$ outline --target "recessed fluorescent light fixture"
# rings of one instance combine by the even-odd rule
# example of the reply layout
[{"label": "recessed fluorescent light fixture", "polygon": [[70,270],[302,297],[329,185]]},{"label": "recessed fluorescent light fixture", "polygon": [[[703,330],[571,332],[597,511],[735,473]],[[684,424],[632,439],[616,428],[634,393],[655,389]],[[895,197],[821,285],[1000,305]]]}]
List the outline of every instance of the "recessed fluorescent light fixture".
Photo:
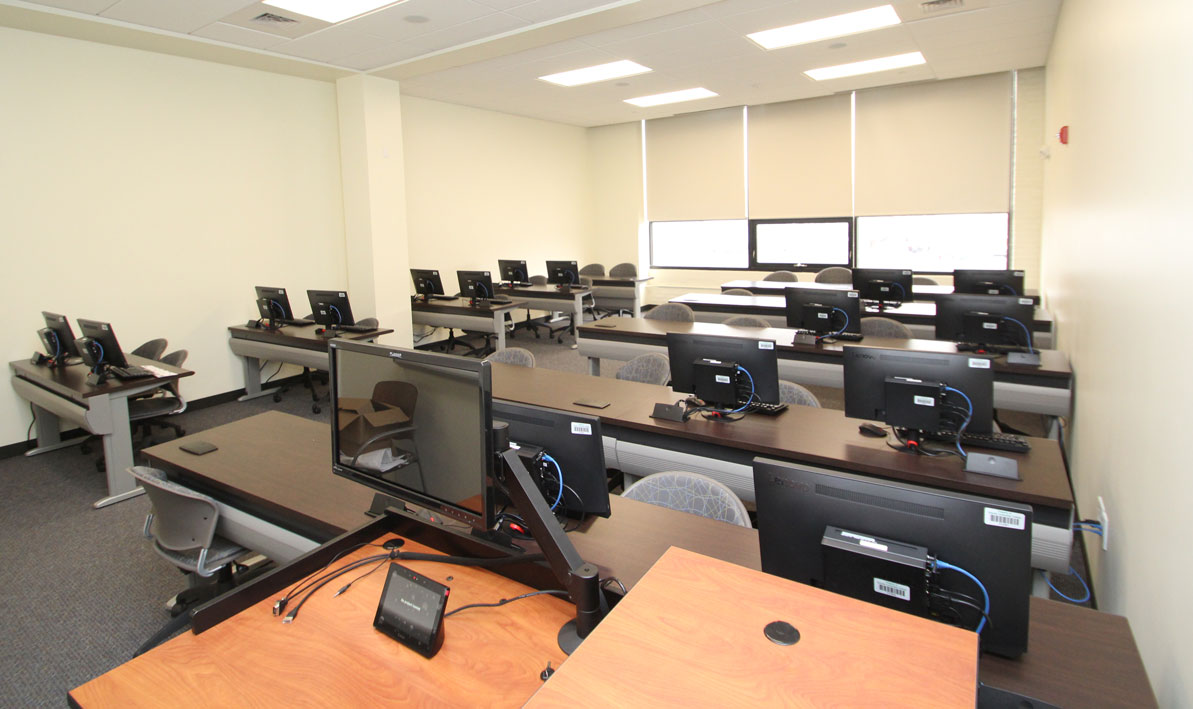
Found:
[{"label": "recessed fluorescent light fixture", "polygon": [[334,24],[382,7],[398,4],[406,0],[262,0],[266,4]]},{"label": "recessed fluorescent light fixture", "polygon": [[538,77],[539,79],[555,84],[568,87],[581,85],[641,74],[652,71],[652,69],[628,60],[622,60],[599,65]]},{"label": "recessed fluorescent light fixture", "polygon": [[919,65],[926,63],[922,53],[917,51],[909,53],[810,70],[803,72],[814,80],[820,81],[878,72]]},{"label": "recessed fluorescent light fixture", "polygon": [[753,33],[746,36],[751,40],[768,50],[804,44],[816,41],[859,33],[899,24],[900,19],[891,4],[878,7],[839,15]]},{"label": "recessed fluorescent light fixture", "polygon": [[718,94],[704,88],[693,88],[678,91],[626,99],[625,102],[640,107],[650,107],[699,99],[717,96]]}]

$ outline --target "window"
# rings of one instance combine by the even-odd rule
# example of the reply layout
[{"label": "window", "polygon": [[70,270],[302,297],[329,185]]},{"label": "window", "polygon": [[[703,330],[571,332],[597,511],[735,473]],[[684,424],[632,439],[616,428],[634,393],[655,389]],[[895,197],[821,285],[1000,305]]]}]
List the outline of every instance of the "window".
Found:
[{"label": "window", "polygon": [[734,269],[746,269],[749,265],[747,220],[742,219],[728,220],[682,221],[651,222],[650,229],[651,268]]},{"label": "window", "polygon": [[749,224],[750,238],[751,268],[759,270],[772,270],[819,269],[829,266],[850,266],[852,219],[848,217],[839,218],[750,220]]},{"label": "window", "polygon": [[950,272],[958,268],[981,269],[1004,269],[1008,267],[1008,213],[996,213],[915,215],[901,216],[859,216],[856,220],[856,266],[860,268],[902,268],[920,272]]}]

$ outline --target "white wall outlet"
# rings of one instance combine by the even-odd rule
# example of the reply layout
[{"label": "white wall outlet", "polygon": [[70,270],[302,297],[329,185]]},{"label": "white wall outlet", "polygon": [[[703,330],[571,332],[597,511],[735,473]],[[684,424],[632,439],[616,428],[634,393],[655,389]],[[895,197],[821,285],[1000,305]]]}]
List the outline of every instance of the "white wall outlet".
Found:
[{"label": "white wall outlet", "polygon": [[1108,548],[1109,530],[1108,517],[1103,499],[1100,495],[1097,499],[1099,512],[1098,520],[1101,526],[1102,548],[1105,552]]}]

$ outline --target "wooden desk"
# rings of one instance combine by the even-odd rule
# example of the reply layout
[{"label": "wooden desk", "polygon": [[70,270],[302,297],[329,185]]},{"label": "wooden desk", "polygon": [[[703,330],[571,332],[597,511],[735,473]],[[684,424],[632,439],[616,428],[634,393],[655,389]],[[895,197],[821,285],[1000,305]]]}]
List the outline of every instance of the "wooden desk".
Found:
[{"label": "wooden desk", "polygon": [[[549,662],[556,668],[566,659],[556,642],[557,629],[574,616],[574,607],[564,599],[545,595],[521,600],[512,606],[470,609],[446,619],[444,647],[430,660],[373,629],[372,620],[386,579],[384,569],[361,579],[345,594],[333,598],[335,589],[372,567],[364,567],[319,590],[290,625],[271,614],[275,594],[199,635],[186,633],[69,692],[73,706],[219,707],[238,706],[476,706],[520,706],[542,683],[539,674]],[[424,561],[403,561],[399,563],[451,588],[447,611],[468,604],[510,598],[534,589],[486,570]],[[380,551],[371,545],[344,558],[363,558]],[[436,551],[408,540],[402,551]]]},{"label": "wooden desk", "polygon": [[[608,706],[871,706],[957,707],[973,705],[978,666],[978,646],[976,634],[682,550],[670,549],[525,706],[532,707],[600,704]],[[799,642],[789,646],[776,645],[763,635],[767,623],[786,620],[800,632]],[[615,680],[611,680],[610,669],[616,667]]]},{"label": "wooden desk", "polygon": [[497,293],[522,301],[520,307],[537,310],[558,311],[570,308],[571,325],[569,332],[574,335],[576,327],[583,322],[584,298],[592,295],[592,290],[584,285],[562,289],[552,285],[529,285],[531,286],[496,287]]},{"label": "wooden desk", "polygon": [[506,345],[506,336],[505,317],[510,311],[527,305],[520,299],[505,303],[486,301],[471,306],[468,299],[441,300],[433,299],[425,302],[422,298],[413,298],[412,303],[412,322],[432,327],[457,328],[470,331],[496,334],[496,350],[504,349]]},{"label": "wooden desk", "polygon": [[[956,343],[927,339],[903,339],[868,337],[859,342],[822,343],[817,345],[794,344],[795,331],[787,328],[749,328],[702,322],[691,323],[627,318],[610,318],[581,326],[577,332],[578,352],[589,359],[589,373],[599,375],[601,358],[625,361],[644,353],[655,352],[666,355],[666,335],[670,332],[690,334],[730,336],[775,340],[777,346],[779,378],[806,385],[843,388],[843,348],[851,346],[876,347],[922,352],[957,354]],[[1039,350],[1042,366],[1034,367],[1008,364],[1004,355],[992,359],[995,381],[993,405],[997,408],[1056,416],[1068,416],[1071,410],[1072,371],[1066,354],[1055,350]]]},{"label": "wooden desk", "polygon": [[[854,290],[853,286],[848,284],[804,282],[760,281],[744,280],[733,280],[721,284],[722,292],[733,289],[744,289],[759,295],[782,295],[783,289],[792,287],[796,288],[818,290]],[[925,301],[934,302],[944,295],[948,295],[954,292],[954,285],[912,284],[913,301]],[[1030,297],[1037,305],[1039,302],[1038,291],[1028,290],[1023,297]]]},{"label": "wooden desk", "polygon": [[[786,299],[780,295],[757,295],[751,296],[718,294],[691,293],[672,298],[670,302],[683,303],[693,310],[698,321],[719,323],[734,315],[753,315],[763,318],[776,327],[786,326]],[[936,306],[935,302],[922,302],[916,301],[879,311],[863,311],[861,316],[882,316],[902,322],[910,328],[917,339],[934,339]],[[1031,326],[1033,342],[1038,348],[1049,349],[1054,341],[1054,325],[1052,314],[1037,305]]]},{"label": "wooden desk", "polygon": [[61,441],[59,430],[61,420],[66,420],[93,434],[102,436],[108,488],[108,495],[92,505],[97,509],[143,493],[134,478],[126,472],[134,461],[128,409],[128,398],[153,390],[183,377],[191,376],[195,372],[126,353],[128,363],[139,366],[152,366],[169,373],[163,376],[125,380],[110,377],[102,384],[94,387],[85,381],[90,369],[81,364],[55,368],[31,364],[29,360],[19,360],[10,363],[12,385],[16,393],[34,406],[38,446],[24,455],[31,456],[79,443],[84,439]]},{"label": "wooden desk", "polygon": [[[363,523],[373,491],[330,473],[330,431],[328,425],[276,412],[269,412],[146,449],[150,462],[190,485],[201,486],[216,498],[243,504],[298,532],[317,529],[323,541]],[[1032,599],[1028,652],[1016,661],[984,655],[979,670],[983,682],[1061,705],[1092,706],[1125,696],[1124,707],[1156,704],[1125,619],[1042,599]],[[756,531],[613,496],[611,517],[587,519],[580,529],[568,534],[583,557],[601,568],[601,576],[614,575],[631,589],[666,550],[673,545],[757,570],[761,568]],[[216,443],[221,449],[200,457],[179,451],[179,445],[196,438]],[[582,410],[569,402],[584,393],[560,391],[548,381],[539,385],[563,407]],[[516,387],[519,383],[495,367],[495,381],[503,381],[502,386]],[[614,380],[603,380],[615,385],[649,386]],[[624,412],[634,406],[619,404],[609,408]]]},{"label": "wooden desk", "polygon": [[[277,387],[265,389],[261,387],[260,370],[262,361],[277,361],[323,371],[328,369],[327,343],[329,339],[316,334],[318,327],[313,324],[305,326],[283,326],[278,329],[270,329],[240,325],[229,327],[229,348],[242,359],[245,394],[238,399],[242,401],[272,394]],[[342,331],[336,337],[349,340],[370,341],[382,335],[392,333],[393,329],[377,329],[362,333]]]}]

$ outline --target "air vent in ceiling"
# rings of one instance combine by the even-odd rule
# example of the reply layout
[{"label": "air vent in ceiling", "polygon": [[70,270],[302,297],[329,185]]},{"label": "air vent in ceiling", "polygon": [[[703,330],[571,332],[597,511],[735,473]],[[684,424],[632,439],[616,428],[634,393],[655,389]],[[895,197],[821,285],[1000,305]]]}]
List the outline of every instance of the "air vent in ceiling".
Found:
[{"label": "air vent in ceiling", "polygon": [[292,18],[279,15],[273,13],[265,12],[251,19],[253,22],[262,23],[296,23],[299,21]]},{"label": "air vent in ceiling", "polygon": [[921,9],[924,15],[929,15],[957,11],[964,9],[965,5],[965,0],[929,0],[921,3]]},{"label": "air vent in ceiling", "polygon": [[220,20],[221,23],[289,39],[301,37],[330,26],[330,23],[296,13],[272,11],[265,11],[260,3],[253,3]]}]

